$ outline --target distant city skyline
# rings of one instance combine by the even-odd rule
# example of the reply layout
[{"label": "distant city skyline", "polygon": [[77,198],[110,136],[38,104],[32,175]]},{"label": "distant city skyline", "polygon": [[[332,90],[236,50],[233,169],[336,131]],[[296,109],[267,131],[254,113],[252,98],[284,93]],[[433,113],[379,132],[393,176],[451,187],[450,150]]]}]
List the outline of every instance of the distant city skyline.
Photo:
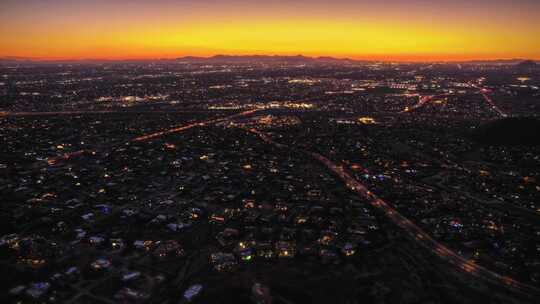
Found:
[{"label": "distant city skyline", "polygon": [[504,59],[517,58],[540,59],[540,21],[537,17],[540,10],[540,2],[531,0],[506,1],[498,0],[458,1],[394,0],[377,2],[340,0],[333,1],[331,5],[324,1],[267,1],[263,4],[250,1],[177,1],[167,0],[145,1],[81,1],[77,0],[35,1],[19,1],[5,0],[0,5],[0,57],[12,56],[45,59],[136,59],[173,58],[185,56],[212,56],[218,54],[243,55],[282,55],[331,56],[340,58],[406,61],[448,61]]}]

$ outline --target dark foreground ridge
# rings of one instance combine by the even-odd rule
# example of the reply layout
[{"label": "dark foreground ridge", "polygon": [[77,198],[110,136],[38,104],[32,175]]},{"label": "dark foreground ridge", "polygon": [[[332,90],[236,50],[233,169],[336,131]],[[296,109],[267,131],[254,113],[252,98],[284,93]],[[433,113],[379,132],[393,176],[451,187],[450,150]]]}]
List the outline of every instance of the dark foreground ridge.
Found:
[{"label": "dark foreground ridge", "polygon": [[511,117],[488,122],[477,130],[473,135],[475,139],[484,144],[489,145],[496,145],[501,146],[508,145],[513,146],[517,145],[532,146],[536,146],[540,145],[540,119],[536,117]]}]

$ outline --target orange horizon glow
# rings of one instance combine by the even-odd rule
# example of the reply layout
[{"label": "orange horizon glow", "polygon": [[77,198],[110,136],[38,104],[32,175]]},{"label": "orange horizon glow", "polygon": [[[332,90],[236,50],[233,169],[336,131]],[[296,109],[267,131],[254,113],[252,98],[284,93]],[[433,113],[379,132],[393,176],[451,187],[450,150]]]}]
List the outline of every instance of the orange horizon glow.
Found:
[{"label": "orange horizon glow", "polygon": [[282,4],[276,1],[269,1],[268,7],[238,0],[221,2],[156,0],[152,1],[106,1],[96,0],[91,3],[74,0],[39,1],[35,0],[22,1],[4,0],[6,4],[0,4],[0,57],[20,57],[44,60],[82,60],[86,59],[107,60],[164,59],[188,56],[208,57],[219,54],[234,55],[303,55],[311,57],[328,56],[361,60],[398,61],[456,61],[522,58],[540,60],[540,21],[537,17],[540,5],[529,0],[522,0],[523,7],[509,5],[500,0],[478,0],[475,5],[462,0],[455,0],[460,5],[450,6],[422,0],[388,0],[392,5],[373,4],[369,1],[336,0],[334,6],[318,0],[308,2],[299,0],[297,4]]},{"label": "orange horizon glow", "polygon": [[440,63],[449,62],[485,61],[508,60],[527,60],[540,61],[540,57],[520,56],[509,56],[503,57],[499,56],[479,55],[405,55],[401,54],[377,55],[370,55],[344,56],[340,54],[333,55],[325,53],[323,54],[309,55],[298,53],[231,53],[217,52],[215,53],[180,53],[177,55],[151,55],[145,54],[137,56],[126,56],[120,55],[116,56],[98,55],[92,56],[70,57],[66,56],[62,57],[36,57],[14,56],[0,56],[0,58],[9,59],[11,58],[21,60],[26,60],[38,62],[77,61],[83,62],[88,61],[150,61],[171,60],[186,57],[190,57],[209,58],[220,55],[233,56],[296,56],[300,55],[311,58],[324,57],[330,57],[338,59],[347,59],[359,61],[388,62],[401,62],[405,63],[409,62],[413,63],[428,62]]}]

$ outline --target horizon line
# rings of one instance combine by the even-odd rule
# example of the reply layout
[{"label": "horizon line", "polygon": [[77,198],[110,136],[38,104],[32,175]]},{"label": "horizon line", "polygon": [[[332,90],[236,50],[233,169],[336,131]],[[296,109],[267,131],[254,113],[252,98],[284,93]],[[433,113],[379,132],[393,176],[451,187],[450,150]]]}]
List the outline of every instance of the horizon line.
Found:
[{"label": "horizon line", "polygon": [[[450,63],[468,62],[483,61],[487,62],[492,61],[514,61],[525,60],[540,61],[540,58],[516,56],[514,57],[491,57],[487,58],[473,57],[462,59],[453,58],[441,59],[402,59],[390,58],[395,55],[388,55],[386,59],[381,58],[377,55],[354,58],[354,56],[341,56],[323,55],[311,56],[300,54],[291,55],[289,54],[270,54],[266,53],[238,54],[217,53],[212,55],[196,55],[190,54],[174,56],[146,56],[104,57],[40,57],[12,56],[8,55],[0,56],[0,60],[9,61],[27,61],[39,63],[54,62],[60,61],[69,62],[100,61],[118,62],[121,61],[166,61],[191,58],[206,59],[210,59],[221,56],[228,57],[303,57],[307,59],[332,59],[345,61],[370,62],[389,62],[412,63],[433,63],[437,62]],[[410,55],[410,57],[419,57],[423,55]],[[401,56],[397,55],[399,57],[408,57],[406,56]],[[426,57],[430,57],[428,54]]]}]

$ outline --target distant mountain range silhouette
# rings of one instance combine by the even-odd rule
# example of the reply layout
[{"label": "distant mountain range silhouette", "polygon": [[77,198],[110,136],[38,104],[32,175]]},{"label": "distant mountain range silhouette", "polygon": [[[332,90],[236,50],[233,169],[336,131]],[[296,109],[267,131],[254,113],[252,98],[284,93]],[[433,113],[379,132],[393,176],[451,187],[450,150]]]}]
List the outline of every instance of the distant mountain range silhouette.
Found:
[{"label": "distant mountain range silhouette", "polygon": [[[222,54],[209,57],[188,56],[176,58],[134,59],[94,59],[90,58],[86,59],[78,59],[68,60],[70,59],[55,60],[40,58],[10,56],[0,57],[0,63],[96,63],[119,62],[166,62],[207,63],[211,64],[218,63],[235,63],[239,64],[246,63],[273,63],[296,64],[313,64],[317,63],[324,64],[344,64],[374,62],[383,62],[386,60],[358,60],[347,58],[339,58],[327,56],[314,57],[310,57],[302,55],[289,56],[277,55],[231,55]],[[500,64],[517,65],[520,67],[537,67],[538,63],[532,60],[520,59],[498,59],[496,60],[481,60],[459,61],[433,61],[436,63],[459,64]],[[389,59],[388,62],[396,62]]]},{"label": "distant mountain range silhouette", "polygon": [[540,66],[534,61],[530,60],[526,60],[517,64],[517,67],[522,68],[537,68]]},{"label": "distant mountain range silhouette", "polygon": [[196,57],[190,56],[177,58],[176,60],[181,61],[211,62],[248,63],[252,63],[256,62],[261,63],[289,63],[293,64],[314,63],[342,63],[365,62],[367,61],[354,60],[346,58],[338,58],[325,56],[319,57],[309,57],[302,55],[291,56],[269,55],[217,55],[209,57]]}]

